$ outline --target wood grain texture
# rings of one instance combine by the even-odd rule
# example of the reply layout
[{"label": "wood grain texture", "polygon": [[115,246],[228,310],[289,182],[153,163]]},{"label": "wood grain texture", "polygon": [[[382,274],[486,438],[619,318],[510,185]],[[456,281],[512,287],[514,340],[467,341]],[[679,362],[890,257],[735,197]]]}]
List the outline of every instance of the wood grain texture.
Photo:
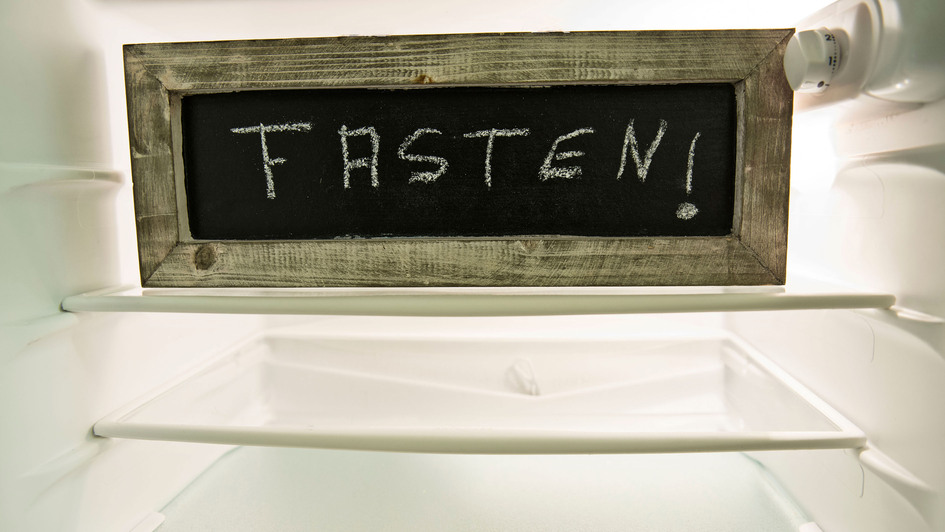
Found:
[{"label": "wood grain texture", "polygon": [[177,195],[175,183],[174,161],[169,93],[161,83],[147,71],[133,62],[125,62],[127,99],[134,203],[138,241],[139,264],[143,283],[179,242]]},{"label": "wood grain texture", "polygon": [[379,239],[353,243],[349,241],[297,242],[235,242],[189,243],[179,245],[150,279],[149,286],[237,287],[360,286],[560,286],[773,284],[776,280],[736,238],[687,237],[682,238],[478,240]]},{"label": "wood grain texture", "polygon": [[741,177],[743,185],[739,236],[743,244],[758,255],[758,260],[769,268],[780,284],[786,281],[786,265],[791,135],[792,128],[793,94],[783,72],[782,61],[784,50],[793,32],[788,32],[772,51],[742,83],[745,101],[743,118],[740,122],[743,141],[736,166],[743,173]]},{"label": "wood grain texture", "polygon": [[783,35],[783,30],[761,31],[674,31],[443,35],[293,39],[273,41],[235,41],[134,45],[126,47],[126,59],[148,71],[169,90],[191,92],[268,88],[404,85],[411,84],[476,84],[626,82],[660,83],[713,80],[734,82],[743,79],[770,53],[772,36]]},{"label": "wood grain texture", "polygon": [[[143,286],[470,286],[688,285],[783,284],[785,267],[791,95],[780,71],[784,45],[792,30],[737,30],[733,31],[679,31],[360,37],[129,45],[124,48],[140,268]],[[732,237],[591,239],[555,238],[502,239],[221,242],[194,242],[179,219],[180,170],[173,132],[181,126],[173,117],[171,99],[184,94],[275,88],[605,83],[610,84],[661,84],[728,81],[739,90],[739,194]]]}]

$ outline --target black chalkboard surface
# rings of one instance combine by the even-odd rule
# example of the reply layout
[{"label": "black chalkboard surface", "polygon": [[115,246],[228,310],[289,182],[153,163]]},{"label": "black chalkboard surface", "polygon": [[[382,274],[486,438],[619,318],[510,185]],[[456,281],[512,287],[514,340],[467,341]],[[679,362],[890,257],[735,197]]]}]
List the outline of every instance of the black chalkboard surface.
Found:
[{"label": "black chalkboard surface", "polygon": [[602,237],[672,236],[720,236],[732,234],[735,197],[736,99],[733,84],[697,84],[671,85],[500,87],[266,90],[190,95],[181,98],[181,129],[188,220],[192,237],[199,240],[285,240],[394,237],[484,237],[538,235]]}]

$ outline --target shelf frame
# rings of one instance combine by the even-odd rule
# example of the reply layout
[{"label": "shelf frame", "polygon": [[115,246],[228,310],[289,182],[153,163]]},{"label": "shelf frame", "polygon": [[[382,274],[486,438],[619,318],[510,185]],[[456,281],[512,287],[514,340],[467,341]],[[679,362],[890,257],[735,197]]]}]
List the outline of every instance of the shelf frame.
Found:
[{"label": "shelf frame", "polygon": [[[747,343],[728,334],[701,338],[722,341],[722,353],[737,359],[730,369],[768,379],[809,407],[814,417],[825,425],[775,429],[718,430],[695,427],[679,430],[668,429],[651,430],[621,424],[590,430],[573,426],[535,427],[484,426],[434,422],[408,422],[401,425],[379,425],[366,421],[343,425],[321,423],[317,416],[302,422],[267,425],[267,414],[251,406],[238,414],[229,410],[219,413],[206,389],[218,390],[242,378],[255,361],[266,357],[265,348],[253,345],[264,337],[251,337],[233,354],[226,352],[99,420],[93,425],[93,434],[100,437],[213,444],[288,447],[395,452],[465,454],[613,454],[717,452],[744,452],[778,450],[865,449],[869,443],[862,430]],[[190,395],[210,402],[196,407],[187,399],[188,409],[225,416],[218,423],[199,414],[196,419],[179,418],[171,420],[149,417],[148,409],[169,397],[174,405]],[[341,324],[341,330],[316,334],[315,338],[362,341],[365,335],[354,333]],[[274,334],[276,338],[312,339],[310,330],[301,336],[289,329]],[[228,400],[235,393],[245,397],[245,390],[237,388],[222,395]],[[379,333],[368,337],[372,340],[397,340]],[[195,388],[181,393],[181,388],[196,382]],[[415,383],[392,376],[390,382]],[[560,397],[553,393],[540,399]]]},{"label": "shelf frame", "polygon": [[61,309],[72,312],[151,312],[245,314],[416,316],[469,317],[482,316],[532,316],[762,311],[828,309],[889,309],[895,305],[895,295],[877,292],[853,292],[840,289],[786,289],[779,287],[595,288],[522,288],[508,289],[486,288],[288,289],[144,289],[136,287],[117,287],[66,297]]}]

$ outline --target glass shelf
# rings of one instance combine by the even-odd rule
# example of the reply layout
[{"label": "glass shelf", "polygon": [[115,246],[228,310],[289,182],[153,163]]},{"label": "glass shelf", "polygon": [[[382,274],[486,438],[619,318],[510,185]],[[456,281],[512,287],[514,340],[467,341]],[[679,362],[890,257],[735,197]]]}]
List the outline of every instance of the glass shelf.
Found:
[{"label": "glass shelf", "polygon": [[308,288],[264,289],[242,288],[210,289],[118,287],[66,297],[62,303],[63,310],[75,312],[169,312],[192,313],[366,315],[407,316],[515,316],[711,312],[823,309],[889,309],[896,303],[895,295],[878,292],[860,291],[809,281],[798,281],[786,286],[736,287],[629,287],[527,288]]},{"label": "glass shelf", "polygon": [[326,326],[274,330],[226,350],[218,359],[94,424],[94,434],[108,437],[224,444],[431,453],[491,454],[654,453],[858,448],[867,444],[864,434],[756,351],[728,333],[614,328],[606,334],[578,328],[561,327],[510,335],[488,329],[441,337],[402,330],[392,332],[372,321],[395,318],[338,318]]}]

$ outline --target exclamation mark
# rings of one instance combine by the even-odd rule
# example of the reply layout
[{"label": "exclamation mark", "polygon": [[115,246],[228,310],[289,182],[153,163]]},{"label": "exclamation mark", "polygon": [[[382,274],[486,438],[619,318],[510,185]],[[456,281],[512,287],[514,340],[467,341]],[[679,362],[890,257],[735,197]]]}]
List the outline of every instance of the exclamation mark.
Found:
[{"label": "exclamation mark", "polygon": [[[688,161],[686,177],[686,190],[687,196],[691,193],[692,187],[692,175],[695,149],[697,141],[701,134],[697,131],[691,143],[688,156]],[[697,207],[691,203],[687,202],[683,202],[678,207],[676,214],[678,219],[687,220],[691,219],[699,212]]]}]

